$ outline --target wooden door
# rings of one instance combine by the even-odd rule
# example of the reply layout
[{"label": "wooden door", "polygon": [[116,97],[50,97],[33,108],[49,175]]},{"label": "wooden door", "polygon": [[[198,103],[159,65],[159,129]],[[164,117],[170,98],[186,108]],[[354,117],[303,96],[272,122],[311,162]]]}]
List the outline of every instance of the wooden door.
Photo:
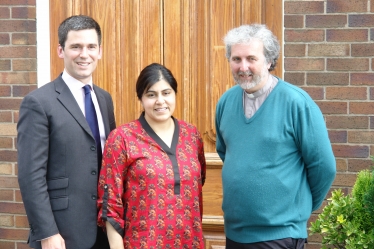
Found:
[{"label": "wooden door", "polygon": [[[74,14],[83,14],[92,16],[101,26],[103,35],[102,39],[103,55],[94,74],[94,83],[110,92],[114,100],[117,125],[139,118],[142,109],[136,96],[135,89],[136,80],[142,68],[153,62],[162,63],[171,70],[178,82],[177,107],[174,116],[196,125],[203,136],[208,167],[206,183],[204,187],[204,219],[203,224],[207,242],[207,248],[224,245],[222,212],[221,207],[222,194],[221,181],[221,173],[222,163],[215,152],[215,129],[214,124],[215,106],[221,94],[234,85],[228,63],[225,57],[225,49],[222,40],[227,31],[242,24],[257,23],[266,24],[282,42],[282,1],[278,0],[89,0],[50,0],[51,60],[51,74],[53,79],[63,71],[63,61],[58,58],[56,50],[58,43],[57,32],[58,26],[63,19]],[[282,56],[281,56],[274,74],[282,78]]]}]

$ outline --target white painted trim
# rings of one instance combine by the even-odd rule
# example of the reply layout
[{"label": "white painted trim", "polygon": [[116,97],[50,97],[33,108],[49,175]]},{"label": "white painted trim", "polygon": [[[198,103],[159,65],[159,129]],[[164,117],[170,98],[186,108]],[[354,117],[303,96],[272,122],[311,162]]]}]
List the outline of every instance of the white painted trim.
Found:
[{"label": "white painted trim", "polygon": [[38,88],[45,84],[51,81],[50,66],[50,31],[49,22],[50,24],[49,17],[49,0],[36,0],[36,28],[37,58],[37,82]]}]

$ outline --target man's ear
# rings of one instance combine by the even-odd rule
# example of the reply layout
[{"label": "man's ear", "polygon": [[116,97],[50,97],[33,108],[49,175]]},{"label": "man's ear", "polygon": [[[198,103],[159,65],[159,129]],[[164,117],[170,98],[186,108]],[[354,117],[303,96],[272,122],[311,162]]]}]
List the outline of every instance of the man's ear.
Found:
[{"label": "man's ear", "polygon": [[63,47],[59,44],[57,48],[58,57],[63,59],[64,57],[64,51]]}]

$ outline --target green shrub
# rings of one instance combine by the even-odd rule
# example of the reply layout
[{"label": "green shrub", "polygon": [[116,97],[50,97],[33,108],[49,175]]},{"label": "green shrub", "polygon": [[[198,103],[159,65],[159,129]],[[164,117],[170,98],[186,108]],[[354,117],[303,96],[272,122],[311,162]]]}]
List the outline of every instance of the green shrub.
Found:
[{"label": "green shrub", "polygon": [[374,174],[368,170],[363,170],[358,173],[356,181],[351,194],[347,195],[343,194],[341,189],[334,190],[332,193],[332,197],[328,199],[328,204],[323,208],[322,213],[318,215],[318,219],[314,222],[312,222],[310,227],[311,235],[317,233],[322,235],[322,249],[330,248],[347,249],[374,248]]}]

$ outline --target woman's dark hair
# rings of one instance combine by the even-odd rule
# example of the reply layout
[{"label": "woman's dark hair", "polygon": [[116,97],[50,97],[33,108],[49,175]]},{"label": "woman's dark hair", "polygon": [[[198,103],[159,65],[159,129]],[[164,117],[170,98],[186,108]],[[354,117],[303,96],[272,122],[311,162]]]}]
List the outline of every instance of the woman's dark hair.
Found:
[{"label": "woman's dark hair", "polygon": [[66,39],[67,41],[68,32],[72,30],[76,31],[90,29],[94,29],[96,32],[98,36],[98,44],[101,45],[101,29],[98,23],[92,18],[88,16],[82,15],[76,15],[68,18],[63,21],[60,25],[58,29],[58,33],[59,43],[64,50]]},{"label": "woman's dark hair", "polygon": [[152,63],[144,68],[141,72],[137,80],[136,87],[136,91],[138,99],[141,100],[142,97],[145,92],[156,83],[163,79],[168,83],[174,91],[176,94],[177,92],[177,82],[170,70],[163,66],[163,65],[156,63]]}]

